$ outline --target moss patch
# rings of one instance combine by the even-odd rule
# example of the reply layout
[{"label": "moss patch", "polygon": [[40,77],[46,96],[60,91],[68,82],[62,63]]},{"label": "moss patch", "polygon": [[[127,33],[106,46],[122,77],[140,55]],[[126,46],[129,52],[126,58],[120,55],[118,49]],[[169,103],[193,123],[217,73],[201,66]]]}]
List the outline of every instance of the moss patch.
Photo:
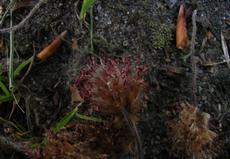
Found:
[{"label": "moss patch", "polygon": [[161,23],[160,24],[152,21],[150,23],[149,21],[149,26],[151,33],[151,40],[153,48],[160,49],[164,48],[169,46],[173,38],[172,37],[173,30],[174,28],[173,26],[169,24]]}]

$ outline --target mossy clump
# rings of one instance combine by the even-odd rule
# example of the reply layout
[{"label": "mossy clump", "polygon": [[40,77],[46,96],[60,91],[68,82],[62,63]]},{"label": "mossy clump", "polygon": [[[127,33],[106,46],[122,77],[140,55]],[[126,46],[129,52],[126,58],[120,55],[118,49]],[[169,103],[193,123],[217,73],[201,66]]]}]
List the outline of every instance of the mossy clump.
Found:
[{"label": "mossy clump", "polygon": [[151,21],[149,22],[149,26],[151,33],[151,39],[152,47],[156,49],[160,49],[168,47],[173,38],[172,34],[173,32],[173,26],[170,24],[161,23],[157,23],[155,22]]},{"label": "mossy clump", "polygon": [[209,125],[210,115],[207,113],[201,111],[196,107],[186,102],[177,106],[177,114],[175,118],[171,119],[168,123],[168,135],[172,143],[173,150],[175,154],[181,154],[198,159],[207,159],[215,157],[217,155],[218,147],[219,146],[216,141],[218,136],[214,131],[210,130]]}]

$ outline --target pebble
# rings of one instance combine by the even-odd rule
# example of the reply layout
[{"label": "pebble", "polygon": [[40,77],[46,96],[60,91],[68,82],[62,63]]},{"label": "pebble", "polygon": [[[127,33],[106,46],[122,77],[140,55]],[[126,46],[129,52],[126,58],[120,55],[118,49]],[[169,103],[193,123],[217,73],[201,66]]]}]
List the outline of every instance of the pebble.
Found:
[{"label": "pebble", "polygon": [[97,11],[100,13],[102,9],[101,5],[98,5],[97,7]]},{"label": "pebble", "polygon": [[129,45],[129,42],[126,40],[123,41],[123,46],[125,46],[125,47]]},{"label": "pebble", "polygon": [[109,25],[113,24],[111,23],[113,22],[109,19],[107,23]]}]

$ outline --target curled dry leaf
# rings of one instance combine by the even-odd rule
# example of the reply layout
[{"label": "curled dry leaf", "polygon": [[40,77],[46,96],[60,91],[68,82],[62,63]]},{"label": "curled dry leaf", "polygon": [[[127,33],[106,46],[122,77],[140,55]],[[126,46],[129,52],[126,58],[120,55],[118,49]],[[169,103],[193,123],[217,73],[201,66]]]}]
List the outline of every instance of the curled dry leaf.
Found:
[{"label": "curled dry leaf", "polygon": [[176,32],[176,47],[183,50],[183,49],[187,48],[187,47],[189,43],[188,34],[187,36],[186,20],[186,13],[185,9],[183,5],[181,5],[179,11],[177,19]]},{"label": "curled dry leaf", "polygon": [[72,106],[74,103],[79,103],[77,102],[83,103],[84,101],[84,100],[80,95],[80,93],[78,89],[75,85],[68,87],[70,88],[71,96],[71,102]]},{"label": "curled dry leaf", "polygon": [[67,31],[65,31],[63,32],[54,39],[50,45],[49,45],[45,48],[39,53],[38,52],[37,58],[43,61],[45,60],[53,54],[54,54],[54,53],[61,44],[62,43],[62,39],[64,38],[67,33]]}]

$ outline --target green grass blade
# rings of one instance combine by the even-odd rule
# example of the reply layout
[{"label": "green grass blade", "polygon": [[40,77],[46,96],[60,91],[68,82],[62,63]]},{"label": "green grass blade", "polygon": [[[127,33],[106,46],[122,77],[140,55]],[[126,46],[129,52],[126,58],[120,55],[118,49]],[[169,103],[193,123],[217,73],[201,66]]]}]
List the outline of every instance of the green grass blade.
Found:
[{"label": "green grass blade", "polygon": [[82,6],[80,14],[80,20],[83,20],[85,17],[88,10],[92,7],[93,7],[95,0],[84,0]]},{"label": "green grass blade", "polygon": [[8,96],[0,96],[0,104],[4,102],[12,101],[14,98],[10,95]]},{"label": "green grass blade", "polygon": [[1,117],[0,118],[0,123],[5,124],[16,129],[17,131],[22,132],[23,132],[23,129],[18,126],[14,123],[8,120]]},{"label": "green grass blade", "polygon": [[75,107],[72,111],[65,115],[56,125],[54,129],[54,131],[55,133],[59,131],[63,128],[65,127],[65,125],[69,123],[73,118],[77,112],[78,111],[78,107],[83,103],[80,103],[79,105]]},{"label": "green grass blade", "polygon": [[24,61],[15,69],[14,74],[14,78],[17,77],[24,68],[33,61],[34,56],[31,57],[25,61]]},{"label": "green grass blade", "polygon": [[10,96],[10,93],[6,86],[3,84],[4,83],[0,81],[0,87],[3,92],[6,96]]},{"label": "green grass blade", "polygon": [[87,116],[82,114],[76,113],[76,117],[80,118],[81,119],[95,122],[102,122],[103,120],[102,119],[90,116]]}]

